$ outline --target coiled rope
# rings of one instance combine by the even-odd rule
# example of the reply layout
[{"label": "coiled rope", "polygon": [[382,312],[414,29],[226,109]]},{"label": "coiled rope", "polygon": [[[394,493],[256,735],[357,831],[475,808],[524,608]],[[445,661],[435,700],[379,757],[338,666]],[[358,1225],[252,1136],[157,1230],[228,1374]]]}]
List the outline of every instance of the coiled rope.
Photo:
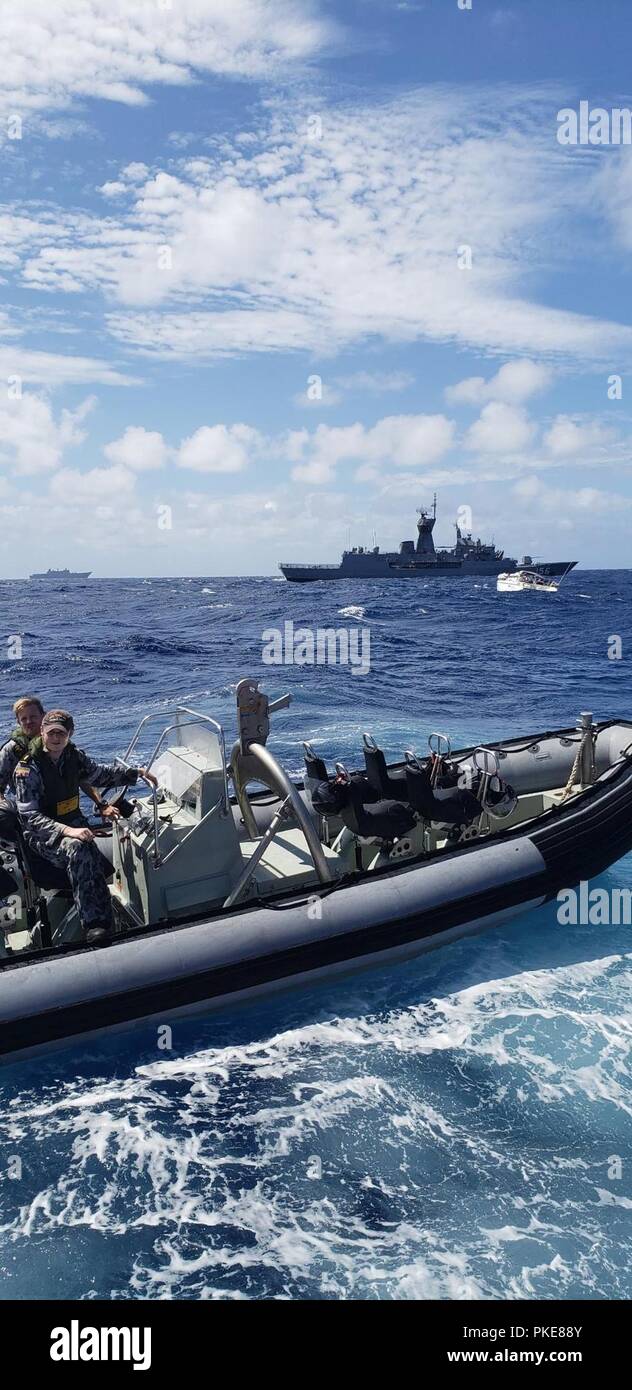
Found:
[{"label": "coiled rope", "polygon": [[567,783],[562,794],[559,805],[563,804],[570,794],[574,785],[581,762],[583,752],[588,743],[596,736],[596,730],[588,728],[581,741],[578,748]]}]

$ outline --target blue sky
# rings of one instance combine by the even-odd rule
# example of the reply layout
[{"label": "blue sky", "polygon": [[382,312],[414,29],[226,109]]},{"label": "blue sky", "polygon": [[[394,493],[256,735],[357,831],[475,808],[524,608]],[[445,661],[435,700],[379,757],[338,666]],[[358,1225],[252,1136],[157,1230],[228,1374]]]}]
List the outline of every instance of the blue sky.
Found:
[{"label": "blue sky", "polygon": [[24,0],[0,13],[0,231],[0,502],[7,578],[41,565],[72,565],[111,575],[273,573],[279,559],[335,560],[348,538],[391,546],[414,533],[414,509],[439,493],[438,539],[448,541],[457,510],[469,507],[475,532],[513,553],[579,559],[584,566],[629,565],[632,506],[632,145],[559,143],[560,110],[632,108],[632,10],[626,0],[472,1],[471,11],[452,0],[137,0]]}]

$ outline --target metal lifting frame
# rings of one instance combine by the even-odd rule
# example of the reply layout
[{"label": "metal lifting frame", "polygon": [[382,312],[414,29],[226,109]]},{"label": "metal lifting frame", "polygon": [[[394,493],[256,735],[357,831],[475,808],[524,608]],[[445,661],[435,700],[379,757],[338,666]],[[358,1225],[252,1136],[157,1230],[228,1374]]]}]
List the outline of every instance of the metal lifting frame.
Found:
[{"label": "metal lifting frame", "polygon": [[[231,771],[239,805],[249,837],[260,839],[251,804],[246,791],[246,782],[256,774],[258,764],[262,775],[261,779],[272,786],[282,799],[284,816],[272,822],[274,834],[291,808],[305,837],[319,881],[323,883],[332,881],[332,875],[314,824],[300,797],[299,793],[281,766],[265,746],[257,742],[250,743],[247,754],[242,754],[239,740],[233,747],[231,758]],[[243,890],[261,857],[262,851],[259,845],[246,867],[246,874],[240,882],[239,891]],[[254,770],[248,769],[244,776],[243,762],[251,759],[254,763]],[[264,838],[263,850],[273,837],[268,831]]]}]

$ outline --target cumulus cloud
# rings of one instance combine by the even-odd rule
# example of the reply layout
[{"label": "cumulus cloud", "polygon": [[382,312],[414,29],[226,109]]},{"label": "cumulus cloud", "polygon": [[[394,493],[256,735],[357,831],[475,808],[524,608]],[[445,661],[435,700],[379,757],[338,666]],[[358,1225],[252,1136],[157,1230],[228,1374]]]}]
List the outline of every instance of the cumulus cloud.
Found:
[{"label": "cumulus cloud", "polygon": [[18,475],[45,473],[57,467],[62,459],[65,451],[82,443],[85,438],[83,422],[95,403],[91,397],[74,410],[63,409],[56,419],[48,401],[32,393],[25,393],[18,399],[4,400],[0,396],[0,465]]},{"label": "cumulus cloud", "polygon": [[3,55],[0,83],[0,104],[7,110],[19,112],[69,107],[76,99],[99,98],[137,107],[149,101],[145,88],[154,84],[184,85],[203,74],[215,73],[236,77],[267,79],[276,76],[283,64],[308,59],[336,36],[337,28],[318,13],[315,3],[305,0],[174,0],[169,4],[147,0],[57,0],[53,7],[45,0],[21,0],[18,7],[5,3],[0,9],[0,51]]},{"label": "cumulus cloud", "polygon": [[536,432],[536,427],[522,408],[495,401],[491,401],[484,407],[479,418],[468,430],[465,437],[465,448],[483,454],[518,453],[526,449],[532,441]]},{"label": "cumulus cloud", "polygon": [[253,457],[262,445],[262,437],[257,430],[243,424],[228,426],[219,424],[212,426],[202,426],[192,435],[183,441],[178,451],[176,460],[179,467],[203,473],[233,473],[240,472],[247,468]]},{"label": "cumulus cloud", "polygon": [[467,378],[452,386],[447,387],[444,394],[448,403],[452,405],[462,404],[477,406],[490,401],[498,401],[510,404],[521,404],[537,393],[551,385],[554,374],[549,365],[535,363],[527,359],[505,363],[492,378],[474,377]]},{"label": "cumulus cloud", "polygon": [[142,182],[147,179],[149,172],[148,166],[141,162],[131,162],[121,170],[121,178],[133,183]]},{"label": "cumulus cloud", "polygon": [[142,427],[128,426],[123,435],[118,439],[106,445],[103,450],[105,457],[111,462],[136,472],[148,471],[163,468],[169,455],[169,450],[160,432],[149,431]]},{"label": "cumulus cloud", "polygon": [[67,468],[62,469],[51,478],[50,489],[51,498],[71,506],[83,506],[92,507],[99,504],[111,504],[130,499],[135,489],[135,479],[133,474],[124,467],[118,464],[108,468],[94,468],[84,472]]},{"label": "cumulus cloud", "polygon": [[321,425],[311,434],[306,430],[289,432],[285,448],[286,456],[294,465],[291,476],[297,481],[321,485],[330,482],[338,465],[345,462],[356,462],[363,471],[358,475],[360,480],[370,481],[376,475],[376,465],[407,469],[424,466],[438,460],[452,447],[454,440],[454,423],[442,415],[403,415],[384,418],[369,428],[356,421],[353,425],[338,427]]},{"label": "cumulus cloud", "polygon": [[577,517],[590,516],[594,513],[626,513],[632,509],[632,497],[587,486],[580,488],[549,487],[536,476],[519,480],[513,489],[514,495],[523,503],[533,504],[535,510],[555,516],[557,525],[569,520],[569,512]]},{"label": "cumulus cloud", "polygon": [[99,187],[98,190],[105,198],[116,198],[128,192],[127,184],[119,181],[108,181]]},{"label": "cumulus cloud", "polygon": [[556,417],[551,426],[544,436],[544,444],[548,451],[556,458],[570,457],[608,445],[615,439],[614,430],[603,426],[598,421],[579,422],[567,415],[560,414]]}]

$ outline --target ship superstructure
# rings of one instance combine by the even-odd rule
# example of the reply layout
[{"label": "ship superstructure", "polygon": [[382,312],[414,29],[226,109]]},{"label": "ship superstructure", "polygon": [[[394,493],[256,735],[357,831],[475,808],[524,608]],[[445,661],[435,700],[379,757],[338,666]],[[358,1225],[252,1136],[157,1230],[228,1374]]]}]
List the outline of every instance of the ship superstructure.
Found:
[{"label": "ship superstructure", "polygon": [[560,574],[575,565],[576,561],[552,561],[534,562],[527,556],[520,562],[507,556],[493,544],[484,543],[456,525],[456,544],[452,547],[435,547],[433,533],[437,516],[437,499],[435,494],[431,511],[425,508],[418,508],[417,540],[403,540],[397,552],[381,551],[378,545],[372,548],[360,546],[344,551],[340,564],[302,564],[283,562],[279,566],[286,579],[295,582],[308,582],[346,578],[422,578],[438,576],[494,576],[516,570],[528,561],[530,568],[548,574]]}]

